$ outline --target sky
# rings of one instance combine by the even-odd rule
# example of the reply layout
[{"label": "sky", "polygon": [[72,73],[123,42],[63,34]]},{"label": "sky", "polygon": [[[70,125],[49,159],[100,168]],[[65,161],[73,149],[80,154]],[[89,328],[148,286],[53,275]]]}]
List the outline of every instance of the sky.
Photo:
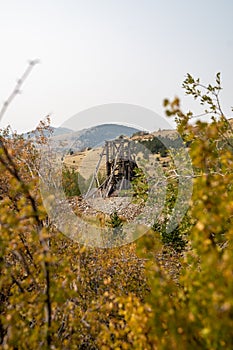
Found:
[{"label": "sky", "polygon": [[[4,102],[12,90],[17,80],[26,68],[29,59],[40,59],[40,64],[36,65],[22,88],[22,93],[17,96],[0,122],[0,128],[10,124],[13,130],[20,132],[34,129],[41,120],[50,114],[52,126],[64,125],[70,117],[76,116],[80,128],[99,124],[98,115],[85,119],[85,110],[108,104],[125,104],[136,105],[150,110],[164,118],[163,99],[180,96],[184,110],[191,109],[199,114],[199,108],[189,97],[185,96],[181,86],[188,72],[201,79],[204,83],[213,83],[216,72],[221,72],[223,89],[221,96],[222,105],[226,115],[231,118],[231,108],[233,100],[233,0],[214,1],[204,0],[189,1],[179,0],[174,1],[142,0],[42,0],[38,1],[0,0],[0,40],[1,44],[0,65],[0,104]],[[157,123],[151,118],[147,119],[135,114],[134,124],[149,130],[157,128]],[[116,122],[110,117],[108,122]]]}]

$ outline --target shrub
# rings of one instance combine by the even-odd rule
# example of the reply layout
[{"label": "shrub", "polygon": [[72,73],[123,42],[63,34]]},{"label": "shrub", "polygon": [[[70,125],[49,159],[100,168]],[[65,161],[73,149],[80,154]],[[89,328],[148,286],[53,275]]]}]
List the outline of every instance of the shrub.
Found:
[{"label": "shrub", "polygon": [[73,169],[70,169],[66,166],[64,166],[62,172],[62,182],[64,191],[67,197],[78,196],[81,194],[79,186],[79,182],[80,180],[78,172]]}]

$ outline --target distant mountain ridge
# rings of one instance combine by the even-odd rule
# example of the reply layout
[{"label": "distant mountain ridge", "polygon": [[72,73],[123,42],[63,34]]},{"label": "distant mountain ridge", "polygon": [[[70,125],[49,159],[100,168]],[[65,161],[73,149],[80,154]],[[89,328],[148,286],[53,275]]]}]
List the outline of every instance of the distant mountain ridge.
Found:
[{"label": "distant mountain ridge", "polygon": [[[64,148],[68,147],[76,151],[80,151],[83,149],[90,147],[92,148],[103,145],[106,140],[112,140],[122,135],[128,137],[134,136],[131,140],[145,140],[160,136],[173,138],[177,135],[177,131],[173,129],[169,130],[159,130],[152,133],[144,132],[136,128],[119,124],[106,123],[77,131],[74,131],[68,128],[62,127],[51,127],[52,131],[52,135],[51,137],[59,149],[61,144]],[[32,132],[24,133],[22,137],[29,138],[34,138],[36,133]],[[228,119],[229,124],[233,127],[233,118]],[[50,133],[46,131],[44,135],[49,137]]]},{"label": "distant mountain ridge", "polygon": [[67,133],[55,135],[52,137],[54,142],[65,144],[67,145],[70,144],[70,148],[74,149],[75,151],[79,151],[84,148],[90,147],[92,148],[97,146],[101,146],[107,140],[112,140],[122,135],[122,136],[131,137],[135,133],[140,130],[133,127],[131,127],[118,124],[103,124],[78,131],[72,131]]},{"label": "distant mountain ridge", "polygon": [[[52,136],[57,136],[71,133],[74,131],[72,130],[67,128],[61,127],[52,127],[52,126],[48,129],[50,129],[50,131],[49,130],[44,131],[44,136],[48,137],[49,135],[50,137],[50,132],[51,131],[52,132]],[[23,137],[26,138],[33,138],[38,135],[39,135],[39,132],[37,131],[30,131],[22,134]]]}]

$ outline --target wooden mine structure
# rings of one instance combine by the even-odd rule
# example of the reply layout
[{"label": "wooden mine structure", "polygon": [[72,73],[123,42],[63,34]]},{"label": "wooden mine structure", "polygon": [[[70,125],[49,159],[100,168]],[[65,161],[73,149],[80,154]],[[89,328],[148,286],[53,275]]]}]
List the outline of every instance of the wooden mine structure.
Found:
[{"label": "wooden mine structure", "polygon": [[[105,144],[101,153],[97,164],[90,184],[87,192],[84,198],[96,197],[100,197],[105,198],[115,193],[115,194],[122,190],[126,190],[130,188],[130,183],[135,175],[134,170],[137,166],[132,150],[132,141],[122,137],[111,141],[105,141]],[[101,184],[99,178],[101,161],[105,156],[106,174],[106,178]],[[93,190],[93,185],[97,186]]]}]

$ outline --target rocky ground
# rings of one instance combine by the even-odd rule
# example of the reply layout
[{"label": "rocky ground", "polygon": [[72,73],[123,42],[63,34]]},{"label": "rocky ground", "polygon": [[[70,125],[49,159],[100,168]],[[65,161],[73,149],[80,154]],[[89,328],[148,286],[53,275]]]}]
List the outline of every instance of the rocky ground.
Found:
[{"label": "rocky ground", "polygon": [[78,214],[88,216],[95,216],[101,213],[109,217],[115,210],[120,217],[121,217],[123,221],[133,221],[143,210],[144,205],[140,204],[133,203],[130,197],[109,197],[104,199],[102,198],[97,198],[83,199],[80,197],[73,197],[68,200],[71,205],[73,210]]}]

